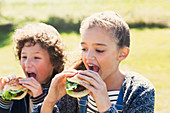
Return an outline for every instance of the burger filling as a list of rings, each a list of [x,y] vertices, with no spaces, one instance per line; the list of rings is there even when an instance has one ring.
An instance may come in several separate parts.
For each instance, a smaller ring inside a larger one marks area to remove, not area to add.
[[[18,90],[9,90],[4,92],[3,89],[0,93],[0,95],[3,99],[10,100],[14,97],[17,97],[23,94],[26,89],[22,89]]]
[[[76,89],[73,89],[73,91],[78,92],[82,91],[86,89],[84,86],[78,84]]]
[[[77,83],[66,81],[66,90],[68,94],[71,94],[71,91],[78,92],[82,91],[86,89],[85,87]]]

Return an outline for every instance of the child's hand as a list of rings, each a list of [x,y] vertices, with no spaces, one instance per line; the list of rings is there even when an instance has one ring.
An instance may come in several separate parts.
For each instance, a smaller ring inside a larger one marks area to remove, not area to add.
[[[79,78],[84,80],[90,83],[90,85],[86,84],[85,82],[81,82],[82,85],[91,91],[90,94],[93,98],[95,101],[99,112],[104,112],[108,110],[110,108],[111,104],[107,91],[107,88],[105,82],[103,81],[98,73],[90,70],[85,70],[87,71],[82,71],[78,73],[81,75],[78,75]]]
[[[55,75],[55,76],[52,80],[48,93],[48,95],[46,97],[46,101],[50,102],[50,103],[54,104],[63,97],[66,93],[65,87],[66,77],[71,77],[75,75],[76,72],[77,74],[77,71],[73,70],[67,70],[59,74]]]
[[[6,83],[7,82],[11,79],[16,78],[16,76],[14,75],[6,77],[0,77],[0,91],[3,90],[4,86]]]
[[[5,84],[8,80],[8,78],[6,77],[0,77],[0,91],[3,90]]]
[[[30,95],[30,96],[35,97],[36,97],[42,94],[43,92],[41,85],[35,78],[31,77],[27,78],[19,79],[19,83],[23,85],[25,87],[29,89],[28,92]]]

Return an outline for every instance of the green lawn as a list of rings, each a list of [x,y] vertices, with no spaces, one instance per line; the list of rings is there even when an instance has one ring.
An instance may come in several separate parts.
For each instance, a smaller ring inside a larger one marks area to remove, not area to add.
[[[152,82],[156,89],[156,97],[155,112],[158,113],[166,113],[170,111],[170,107],[169,103],[170,99],[169,93],[170,95],[170,82],[169,84],[170,76],[170,64],[169,66],[170,58],[170,46],[169,48],[170,42],[170,29],[158,29],[154,28],[156,29],[131,29],[131,41],[130,54],[125,61],[123,61],[121,65],[121,69],[127,71],[135,71],[140,73],[146,77]],[[24,76],[24,75],[18,61],[15,58],[13,53],[14,53],[12,46],[12,42],[8,45],[0,48],[0,75],[3,76],[12,75],[14,74],[18,76]],[[69,55],[68,58],[70,60],[79,54],[79,47],[78,43],[80,42],[80,35],[73,32],[71,33],[62,33],[61,35],[63,39],[65,46],[66,53]]]
[[[69,24],[69,19],[75,23],[77,23],[87,16],[88,16],[96,12],[107,10],[112,10],[116,12],[121,15],[128,24],[134,24],[143,23],[152,25],[152,23],[156,24],[165,25],[170,27],[170,10],[169,3],[170,5],[170,0],[0,0],[0,25],[8,23],[14,24],[16,28],[21,26],[29,22],[40,22],[49,21],[50,17],[60,17],[64,19],[62,24],[66,22],[67,28]],[[152,82],[156,89],[155,113],[168,113],[170,110],[170,104],[169,106],[170,98],[170,85],[169,81],[170,79],[170,64],[169,66],[170,58],[170,29],[159,29],[157,28],[149,29],[131,29],[131,42],[130,53],[126,60],[124,60],[120,66],[122,70],[129,71],[135,71],[140,73],[146,77]],[[24,76],[24,75],[20,66],[20,62],[15,58],[11,39],[9,38],[12,34],[13,29],[8,28],[5,31],[4,27],[0,26],[0,76],[5,76],[14,74],[18,76]],[[61,35],[63,39],[65,46],[66,53],[68,56],[68,60],[71,61],[75,58],[79,56],[79,49],[80,35],[74,32],[66,33],[63,32]],[[57,25],[57,28],[61,27],[57,23],[53,22],[52,23]],[[68,28],[72,30],[75,25]],[[61,18],[53,18],[57,20]]]
[[[75,22],[79,20],[96,12],[108,10],[112,10],[116,12],[122,16],[128,23],[139,23],[137,22],[152,23],[163,24],[169,26],[170,26],[170,10],[169,3],[170,5],[170,0],[11,0],[1,0],[0,3],[0,24],[2,23],[6,23],[10,22],[16,24],[20,24],[29,21],[40,21],[47,20],[51,16],[57,16],[65,18],[67,21],[67,18],[71,18]]]

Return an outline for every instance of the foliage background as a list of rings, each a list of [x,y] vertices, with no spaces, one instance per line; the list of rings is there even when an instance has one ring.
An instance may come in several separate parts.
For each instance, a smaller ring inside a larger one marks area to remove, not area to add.
[[[68,61],[72,61],[79,53],[79,46],[80,38],[79,29],[80,23],[82,19],[96,12],[107,10],[113,10],[122,16],[129,25],[131,29],[131,41],[130,54],[126,60],[121,63],[121,69],[127,71],[136,71],[140,73],[146,77],[152,82],[156,89],[156,93],[155,110],[156,113],[167,113],[170,111],[170,107],[169,103],[170,99],[170,82],[169,84],[170,76],[170,64],[169,66],[170,58],[170,16],[170,0],[61,0],[5,0],[0,0],[0,76],[6,76],[14,74],[18,76],[24,76],[18,60],[14,57],[13,45],[11,39],[11,37],[15,29],[19,28],[28,23],[43,22],[51,25],[55,27],[61,34],[65,47],[66,53],[68,56]]]

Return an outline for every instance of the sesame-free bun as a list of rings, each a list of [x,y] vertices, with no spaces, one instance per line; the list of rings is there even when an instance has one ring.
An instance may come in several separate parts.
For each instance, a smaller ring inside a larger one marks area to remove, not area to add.
[[[17,78],[10,79],[4,86],[3,92],[11,90],[19,90],[24,89],[24,92],[20,92],[20,94],[16,96],[11,98],[12,99],[19,100],[25,97],[28,92],[28,89],[23,86],[20,84],[19,83],[19,79],[21,79],[21,77],[17,77]]]
[[[89,94],[90,91],[87,89],[85,89],[85,90],[77,92],[76,92],[73,90],[71,90],[71,93],[66,93],[69,95],[76,98],[80,98],[85,96]],[[76,74],[76,75],[70,78],[67,78],[67,81],[76,83],[80,84],[81,81],[86,82],[84,83],[90,84],[88,82],[81,80],[76,76],[79,74]]]

